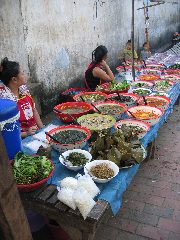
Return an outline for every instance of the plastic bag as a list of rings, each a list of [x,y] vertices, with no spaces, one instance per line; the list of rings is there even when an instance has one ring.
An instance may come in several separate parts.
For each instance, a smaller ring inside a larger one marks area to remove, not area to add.
[[[78,188],[78,189],[74,191],[73,198],[75,202],[75,203],[78,208],[84,219],[84,221],[87,217],[87,216],[92,209],[96,203],[87,191],[87,190],[82,187]]]
[[[96,185],[92,179],[89,175],[82,175],[84,176],[80,176],[78,179],[77,186],[77,188],[82,187],[86,189],[92,198],[94,198],[100,191],[98,187]]]
[[[57,197],[60,201],[74,210],[76,209],[76,205],[73,197],[74,190],[69,188],[62,188],[58,193]]]
[[[76,179],[72,177],[67,177],[65,178],[59,182],[62,189],[63,188],[71,188],[69,189],[75,190],[77,187],[77,179]]]

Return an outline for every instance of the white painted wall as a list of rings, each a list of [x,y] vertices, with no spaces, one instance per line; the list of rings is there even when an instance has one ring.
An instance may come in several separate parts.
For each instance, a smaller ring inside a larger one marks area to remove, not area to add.
[[[4,26],[3,39],[8,35],[9,41],[8,50],[6,46],[3,51],[8,53],[15,57],[19,60],[19,54],[21,54],[23,61],[27,53],[29,61],[30,72],[34,81],[43,83],[43,103],[46,107],[54,100],[59,92],[67,88],[71,82],[77,82],[82,83],[82,81],[87,64],[91,61],[91,53],[97,45],[102,44],[108,47],[109,53],[109,62],[112,67],[118,64],[117,56],[123,48],[131,33],[131,0],[18,0],[1,0],[5,4],[1,11],[6,22]],[[170,40],[172,33],[178,29],[179,25],[179,14],[180,4],[174,5],[168,3],[157,7],[149,9],[150,19],[150,40],[153,48],[158,48],[160,44]],[[143,10],[135,12],[136,47],[140,47],[145,40],[144,27],[144,19]],[[135,9],[143,5],[143,0],[135,0]],[[14,24],[11,26],[8,25],[15,19]],[[26,48],[26,53],[24,53],[24,43]],[[6,15],[11,14],[10,20]],[[18,8],[18,3],[20,3],[20,11]],[[23,41],[22,34],[24,38],[24,42]]]
[[[15,0],[16,1],[8,0],[0,0],[0,60],[5,57],[7,57],[11,60],[15,60],[19,62],[20,62],[24,69],[28,72],[28,66],[27,55],[25,46],[23,30],[23,26],[21,12],[19,1]]]

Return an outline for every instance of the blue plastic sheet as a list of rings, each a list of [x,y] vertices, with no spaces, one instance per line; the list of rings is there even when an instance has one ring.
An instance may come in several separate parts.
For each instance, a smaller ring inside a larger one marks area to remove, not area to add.
[[[110,205],[112,209],[113,214],[116,214],[119,210],[121,206],[122,202],[122,197],[128,186],[137,172],[140,166],[141,165],[137,165],[133,167],[128,169],[120,170],[119,174],[111,181],[105,184],[98,184],[99,189],[100,187],[101,193],[98,195],[97,199],[105,200],[105,201],[109,202]],[[169,94],[170,94],[171,103],[160,120],[159,123],[152,127],[151,129],[142,140],[142,143],[145,147],[156,138],[159,129],[167,119],[170,114],[171,114],[173,110],[173,106],[175,103],[180,93],[180,83],[177,83],[172,89]],[[58,181],[68,176],[76,177],[77,172],[73,172],[69,170],[65,167],[59,162],[59,154],[54,149],[52,152],[52,160],[55,165],[55,171],[48,183],[51,184],[58,185]],[[28,149],[24,148],[25,153],[31,154],[31,153]],[[22,141],[28,142],[31,141],[31,138],[29,138]],[[63,123],[59,122],[60,125],[63,125]],[[83,174],[83,170],[80,172],[78,172]],[[87,147],[86,145],[85,150]]]

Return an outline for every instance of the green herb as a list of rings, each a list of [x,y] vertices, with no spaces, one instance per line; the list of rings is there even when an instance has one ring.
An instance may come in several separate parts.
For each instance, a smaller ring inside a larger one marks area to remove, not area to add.
[[[69,162],[74,166],[82,166],[86,164],[88,160],[85,156],[84,154],[76,152],[72,152],[72,154],[71,152],[67,158],[66,156],[66,161]]]
[[[14,161],[13,167],[13,171],[16,183],[19,184],[32,184],[40,181],[48,177],[51,171],[52,171],[52,167],[51,163],[47,157],[43,156],[30,156],[20,152],[16,154]]]
[[[135,90],[134,89],[133,93],[142,94],[140,95],[145,95],[151,93],[147,90],[139,89]]]
[[[117,83],[114,81],[113,80],[109,87],[109,90],[113,90],[111,91],[118,90],[125,90],[129,88],[130,87],[130,83],[129,85],[125,79],[124,81],[120,83]]]

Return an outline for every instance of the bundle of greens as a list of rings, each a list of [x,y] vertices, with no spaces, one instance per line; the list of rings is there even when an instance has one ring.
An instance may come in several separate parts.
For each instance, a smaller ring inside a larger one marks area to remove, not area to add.
[[[16,183],[19,184],[32,184],[40,181],[48,177],[53,168],[50,161],[47,157],[43,156],[33,156],[27,155],[21,152],[20,152],[16,154],[12,167]]]
[[[104,160],[109,160],[115,163],[120,167],[129,167],[136,164],[140,163],[144,158],[144,154],[142,146],[138,143],[135,144],[130,142],[126,142],[126,140],[123,132],[119,129],[117,132],[111,135],[107,134],[100,134],[97,139],[92,145],[91,153],[93,157],[93,159],[99,160],[106,159]]]

